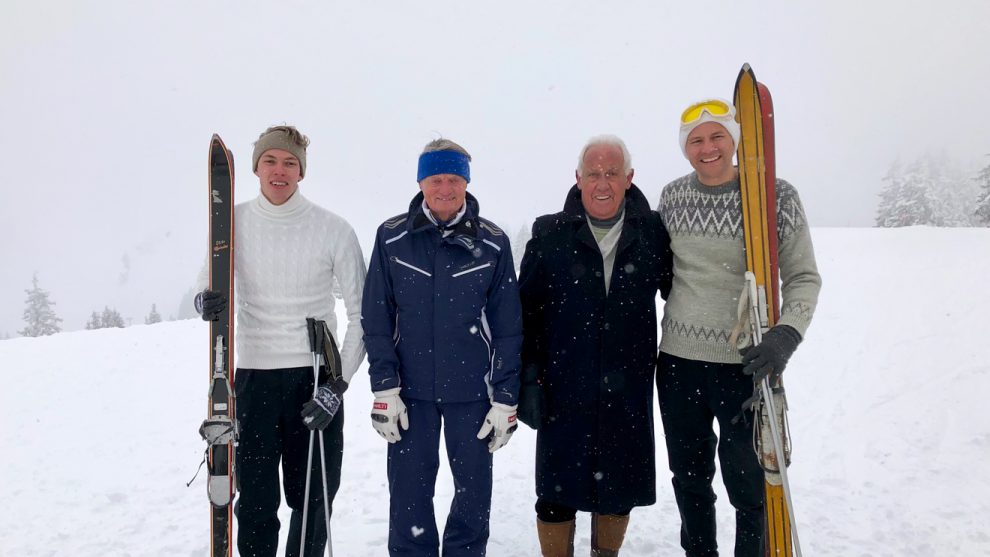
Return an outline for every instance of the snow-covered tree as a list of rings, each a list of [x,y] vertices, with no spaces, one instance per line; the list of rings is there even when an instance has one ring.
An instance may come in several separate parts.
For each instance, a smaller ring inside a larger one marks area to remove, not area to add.
[[[877,208],[876,227],[889,227],[906,226],[907,215],[901,202],[902,191],[904,183],[902,165],[898,159],[891,166],[887,173],[882,179],[886,184],[880,193],[880,201]]]
[[[102,313],[94,311],[86,325],[86,329],[121,328],[125,328],[125,323],[123,318],[117,310],[107,307],[106,305]]]
[[[896,161],[883,179],[886,185],[880,194],[880,202],[877,210],[876,225],[880,227],[894,227],[918,225],[941,226],[967,226],[971,224],[971,207],[975,195],[972,187],[961,177],[961,173],[942,156],[927,155],[904,167]]]
[[[62,319],[55,314],[53,307],[55,303],[50,298],[48,292],[38,286],[37,272],[32,277],[32,288],[25,291],[28,295],[25,309],[23,313],[23,319],[26,323],[26,327],[18,332],[24,337],[34,337],[51,335],[60,332]]]
[[[105,306],[105,308],[101,316],[102,328],[123,328],[126,326],[124,320],[118,311]]]
[[[977,199],[976,208],[973,213],[975,217],[976,223],[986,226],[990,226],[990,163],[976,175],[975,182],[980,186],[980,192]]]
[[[145,320],[145,324],[153,324],[161,322],[162,318],[156,308],[156,304],[153,303],[151,309],[150,313],[146,316]]]
[[[102,322],[100,314],[98,312],[94,311],[84,327],[88,330],[102,329]]]

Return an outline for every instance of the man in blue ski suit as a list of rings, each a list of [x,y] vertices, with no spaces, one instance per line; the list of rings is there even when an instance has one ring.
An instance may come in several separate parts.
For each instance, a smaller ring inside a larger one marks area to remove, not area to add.
[[[509,241],[501,229],[480,217],[478,201],[465,191],[470,178],[470,154],[454,142],[440,138],[428,144],[419,159],[417,180],[422,191],[411,201],[408,212],[387,220],[378,228],[362,302],[362,323],[369,356],[369,373],[375,398],[372,411],[373,426],[388,442],[390,513],[388,546],[390,555],[438,556],[440,545],[432,502],[438,469],[441,421],[455,490],[442,541],[444,557],[486,555],[492,487],[492,453],[506,444],[515,429],[522,335],[521,308]]]

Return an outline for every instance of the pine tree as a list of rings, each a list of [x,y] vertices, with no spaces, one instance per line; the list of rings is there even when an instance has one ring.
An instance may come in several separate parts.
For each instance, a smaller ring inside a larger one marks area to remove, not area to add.
[[[990,163],[982,169],[974,179],[981,189],[976,204],[976,208],[973,212],[977,224],[981,224],[985,226],[990,226]]]
[[[161,315],[157,311],[156,306],[153,302],[150,313],[146,316],[145,320],[145,324],[153,324],[158,323],[162,321]]]
[[[101,317],[98,312],[94,311],[91,315],[90,320],[86,323],[85,328],[88,330],[92,330],[99,329],[103,328]]]
[[[62,331],[59,323],[63,321],[54,312],[52,307],[56,304],[49,299],[49,293],[38,286],[37,272],[32,277],[32,288],[25,291],[28,295],[26,302],[26,307],[23,313],[23,320],[27,323],[26,327],[18,332],[23,336],[28,337],[48,336]]]
[[[877,210],[876,227],[893,227],[904,226],[899,204],[904,182],[900,160],[893,163],[887,173],[881,180],[887,184],[880,193],[880,201]]]
[[[876,225],[880,227],[895,227],[917,225],[944,226],[968,226],[971,222],[970,212],[966,207],[971,206],[973,197],[972,188],[961,178],[960,174],[944,156],[925,155],[903,169],[899,162],[894,163],[883,180],[887,184],[880,194],[880,202],[877,210]]]
[[[101,316],[101,328],[124,328],[125,324],[124,320],[118,311],[105,306],[105,308]]]

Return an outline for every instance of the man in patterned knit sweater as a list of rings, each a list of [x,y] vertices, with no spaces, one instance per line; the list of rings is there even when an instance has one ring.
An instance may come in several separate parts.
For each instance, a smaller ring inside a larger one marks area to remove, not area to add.
[[[780,322],[765,334],[761,345],[740,350],[729,339],[738,318],[738,301],[743,289],[746,267],[738,172],[732,161],[741,131],[732,104],[718,99],[693,104],[681,116],[680,147],[695,171],[663,187],[658,210],[670,235],[674,261],[673,286],[664,310],[657,376],[658,395],[674,492],[682,520],[680,541],[688,557],[717,556],[714,493],[711,486],[715,471],[716,447],[725,488],[736,513],[735,556],[763,556],[765,515],[763,472],[752,446],[752,419],[732,421],[754,389],[753,375],[778,377],[810,325],[821,285],[807,221],[795,187],[780,179],[776,184],[780,277],[782,281],[782,308]],[[714,419],[720,425],[718,438],[713,429]]]
[[[236,413],[240,431],[236,462],[240,494],[234,509],[238,520],[238,549],[241,556],[276,556],[278,540],[279,466],[281,460],[286,501],[292,511],[285,556],[299,555],[310,427],[324,430],[329,502],[330,506],[339,486],[343,447],[342,394],[364,356],[360,312],[365,272],[364,260],[354,230],[343,218],[307,200],[297,189],[305,174],[308,139],[292,126],[275,126],[264,131],[255,144],[252,169],[259,178],[261,196],[235,207],[235,278],[237,311],[235,377]],[[343,380],[321,384],[317,398],[313,398],[313,367],[306,325],[307,316],[326,321],[340,348]],[[320,459],[318,449],[311,468],[313,476],[307,522],[305,555],[322,555],[326,542]],[[196,307],[206,321],[213,319],[227,306],[222,293],[205,290],[196,297]],[[341,289],[348,319],[342,344],[336,329],[332,284],[335,277]],[[206,270],[200,276],[200,288],[206,285]]]

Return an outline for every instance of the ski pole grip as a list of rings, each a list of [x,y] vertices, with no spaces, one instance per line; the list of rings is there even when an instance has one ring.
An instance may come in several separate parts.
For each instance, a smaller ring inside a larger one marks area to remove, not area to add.
[[[307,319],[307,329],[309,341],[311,352],[318,353],[317,344],[317,331],[316,322],[315,318],[309,317]]]
[[[319,354],[324,353],[325,343],[325,332],[327,329],[326,322],[322,320],[316,320],[311,333],[313,340],[313,344],[315,347],[313,351]]]

